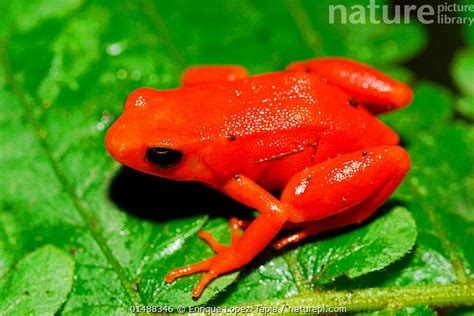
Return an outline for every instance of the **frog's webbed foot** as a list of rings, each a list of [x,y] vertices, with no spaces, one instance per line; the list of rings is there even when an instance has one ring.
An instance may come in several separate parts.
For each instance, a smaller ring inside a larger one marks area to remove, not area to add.
[[[202,230],[198,232],[198,236],[202,239],[206,241],[214,251],[217,254],[221,253],[231,248],[222,244],[213,238],[211,234],[206,231]],[[244,225],[243,221],[236,218],[232,218],[228,221],[231,228],[231,246],[236,244],[241,237],[240,228]]]
[[[280,249],[290,244],[296,243],[308,237],[317,233],[312,227],[307,227],[307,228],[282,238],[273,244],[274,249]]]
[[[194,289],[192,293],[193,297],[199,297],[206,285],[224,271],[228,271],[229,270],[227,266],[232,265],[235,260],[231,248],[237,243],[241,236],[240,228],[244,225],[242,221],[236,218],[232,218],[228,221],[231,228],[231,246],[227,246],[222,244],[216,240],[214,238],[209,232],[202,230],[198,232],[198,236],[207,242],[217,255],[203,261],[180,268],[171,270],[165,277],[165,282],[170,282],[179,277],[192,274],[203,271],[209,271],[201,279],[197,286]]]

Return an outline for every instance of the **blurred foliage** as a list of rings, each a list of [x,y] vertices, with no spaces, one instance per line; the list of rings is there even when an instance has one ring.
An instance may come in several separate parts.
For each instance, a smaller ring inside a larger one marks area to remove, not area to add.
[[[453,62],[452,75],[462,95],[455,96],[447,89],[433,83],[417,82],[414,74],[401,65],[426,48],[427,36],[423,26],[416,24],[328,24],[328,6],[336,1],[214,1],[126,1],[119,4],[108,1],[1,1],[0,8],[3,16],[0,22],[0,162],[0,310],[2,314],[28,313],[37,314],[127,314],[131,305],[244,305],[265,300],[270,307],[284,298],[317,298],[324,292],[329,303],[355,310],[374,309],[368,299],[359,306],[349,299],[337,300],[338,292],[349,290],[355,295],[369,288],[383,296],[399,289],[417,287],[429,294],[433,291],[433,301],[419,301],[414,308],[400,300],[383,307],[401,313],[432,314],[438,298],[448,305],[472,303],[473,223],[474,156],[472,120],[474,89],[472,85],[474,56],[472,47],[463,48]],[[267,250],[246,268],[219,278],[206,289],[199,300],[192,300],[190,292],[200,275],[183,278],[168,285],[162,279],[169,269],[210,256],[213,252],[195,235],[203,225],[224,242],[228,242],[229,230],[223,218],[208,219],[200,210],[193,216],[180,217],[157,203],[147,205],[143,212],[169,214],[166,219],[152,220],[138,218],[117,207],[110,198],[110,186],[120,166],[109,157],[103,145],[105,130],[121,112],[123,101],[129,92],[142,85],[163,88],[177,87],[182,69],[191,64],[243,64],[253,73],[282,70],[288,62],[325,55],[345,56],[363,61],[411,83],[415,88],[415,102],[408,108],[382,118],[399,132],[412,158],[413,170],[393,197],[375,217],[363,226],[324,236],[281,252]],[[465,284],[471,291],[464,301],[457,301],[448,287],[444,294],[442,286]],[[473,45],[472,28],[465,28],[466,45]],[[343,3],[348,7],[361,1],[350,0]]]

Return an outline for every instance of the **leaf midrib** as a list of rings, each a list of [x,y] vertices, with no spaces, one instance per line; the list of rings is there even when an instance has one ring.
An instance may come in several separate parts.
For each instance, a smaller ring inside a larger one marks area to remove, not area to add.
[[[470,306],[474,305],[474,284],[461,284],[402,287],[374,288],[356,290],[356,291],[334,291],[311,293],[294,296],[276,301],[272,300],[263,301],[256,304],[244,305],[248,307],[272,308],[279,307],[280,311],[283,306],[296,308],[300,308],[304,306],[321,307],[346,307],[348,312],[356,312],[378,310],[389,308],[393,308],[398,309],[415,305],[427,305],[431,307],[439,307]]]
[[[73,203],[75,208],[86,225],[87,228],[99,246],[104,255],[117,275],[129,298],[133,305],[142,305],[140,297],[133,288],[132,284],[128,279],[125,271],[107,244],[105,239],[100,232],[100,228],[94,216],[86,208],[75,192],[72,185],[65,175],[61,168],[59,163],[53,154],[52,148],[44,136],[43,130],[34,115],[33,107],[27,99],[25,94],[18,83],[15,79],[13,74],[13,70],[9,61],[8,54],[5,42],[0,42],[0,61],[5,73],[6,83],[11,86],[13,92],[17,97],[22,108],[27,121],[32,127],[40,145],[45,153],[57,179]]]

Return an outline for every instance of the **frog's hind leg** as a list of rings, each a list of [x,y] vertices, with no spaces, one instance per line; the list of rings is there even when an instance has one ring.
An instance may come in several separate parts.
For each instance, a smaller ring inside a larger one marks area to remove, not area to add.
[[[274,249],[280,249],[290,244],[296,243],[311,236],[313,236],[323,232],[348,226],[361,223],[371,216],[380,205],[392,192],[382,192],[378,191],[373,197],[342,212],[341,213],[308,223],[306,227],[301,230],[280,239],[273,244]]]
[[[194,86],[213,82],[226,81],[231,81],[243,78],[248,76],[248,72],[246,68],[242,66],[236,65],[204,65],[202,66],[192,66],[186,69],[183,74],[181,78],[181,82],[182,86]]]
[[[399,82],[375,69],[367,65],[344,58],[333,58],[319,58],[301,62],[295,62],[290,64],[286,69],[292,71],[305,72],[318,75],[329,84],[339,88],[351,97],[350,103],[355,106],[360,102],[370,111],[375,114],[391,111],[405,106],[409,104],[413,98],[413,93],[410,87],[403,83]]]
[[[281,199],[292,210],[289,221],[298,223],[308,222],[307,227],[296,233],[277,241],[274,245],[278,249],[312,235],[325,231],[360,223],[370,216],[392,194],[410,168],[410,159],[403,148],[396,146],[383,146],[370,148],[353,153],[342,155],[302,171],[290,179],[282,194]]]

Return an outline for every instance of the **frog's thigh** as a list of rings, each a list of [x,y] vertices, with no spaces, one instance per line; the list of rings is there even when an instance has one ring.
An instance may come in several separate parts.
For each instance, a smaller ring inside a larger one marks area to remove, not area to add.
[[[182,86],[193,86],[212,82],[225,81],[230,81],[247,77],[248,73],[247,69],[245,67],[238,65],[206,65],[204,66],[192,66],[186,69],[183,74],[181,80]]]
[[[300,231],[281,239],[274,244],[275,248],[279,249],[291,243],[297,242],[307,237],[325,231],[360,223],[370,216],[394,191],[410,168],[410,159],[403,148],[396,146],[385,146],[372,148],[340,156],[324,163],[312,167],[299,173],[292,178],[282,194],[281,200],[288,205],[291,211],[289,220],[295,222],[308,221],[307,227]]]
[[[330,217],[345,211],[349,215],[337,216],[338,227],[347,225],[351,222],[359,222],[367,217],[384,202],[397,187],[410,168],[410,158],[404,149],[398,146],[383,146],[365,149],[349,154],[345,154],[304,170],[292,177],[282,193],[281,200],[284,204],[288,205],[290,210],[289,222],[308,222]]]

